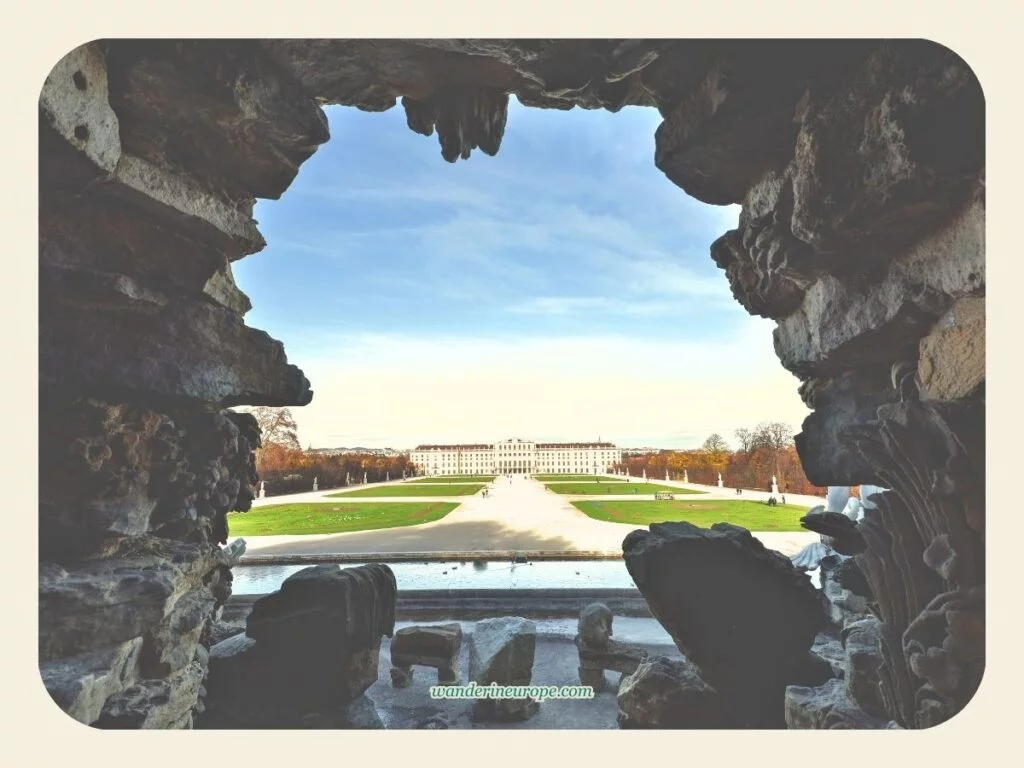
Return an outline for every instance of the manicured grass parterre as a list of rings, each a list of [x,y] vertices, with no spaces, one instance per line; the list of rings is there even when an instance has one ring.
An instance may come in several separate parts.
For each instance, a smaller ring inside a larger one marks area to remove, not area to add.
[[[460,505],[454,502],[387,502],[343,503],[316,502],[261,506],[246,512],[231,512],[227,517],[230,536],[294,535],[351,532],[416,525],[439,520]]]
[[[459,476],[423,477],[408,481],[410,483],[487,483],[491,482],[495,479],[495,475],[468,475],[466,476]]]
[[[571,504],[588,516],[597,520],[646,526],[652,523],[676,521],[685,521],[704,528],[719,522],[728,522],[757,532],[805,532],[798,519],[807,514],[808,508],[792,505],[777,505],[773,507],[761,502],[741,500],[645,501],[624,500],[620,501],[575,501]]]
[[[433,484],[427,487],[411,483],[371,487],[357,490],[328,494],[328,497],[392,497],[415,496],[421,497],[460,496],[466,496],[474,494],[485,486],[481,484]]]
[[[669,492],[676,495],[697,494],[703,494],[707,492],[656,484],[639,482],[621,483],[602,483],[593,482],[585,483],[556,483],[546,484],[547,488],[559,494],[580,495],[591,495],[608,494],[619,495],[628,494],[651,495],[661,492]]]
[[[562,475],[554,474],[544,474],[540,475],[534,475],[533,478],[543,483],[550,482],[566,482],[581,481],[596,482],[597,475],[580,475],[566,474]],[[625,478],[621,477],[608,477],[600,476],[601,483],[610,482],[625,482]]]

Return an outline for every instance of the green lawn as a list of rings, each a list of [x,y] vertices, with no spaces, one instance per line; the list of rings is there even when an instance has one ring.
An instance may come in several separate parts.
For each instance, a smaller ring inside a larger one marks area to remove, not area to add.
[[[408,481],[411,483],[487,483],[491,482],[495,479],[495,475],[469,475],[465,476],[423,477]]]
[[[584,481],[595,482],[595,475],[580,475],[566,474],[562,475],[554,474],[543,474],[539,475],[534,475],[533,478],[541,482],[561,482]],[[602,484],[606,482],[625,482],[624,478],[618,477],[601,477]]]
[[[485,486],[481,484],[433,484],[428,487],[411,483],[364,488],[357,490],[328,494],[328,497],[388,497],[421,496],[439,497],[446,496],[466,496],[474,494]]]
[[[390,502],[344,503],[314,502],[261,506],[244,513],[234,512],[227,515],[229,531],[232,536],[256,536],[286,534],[292,535],[348,532],[410,526],[439,520],[460,505],[453,502]]]
[[[579,501],[571,502],[576,508],[591,518],[604,521],[641,525],[660,522],[685,521],[704,528],[719,522],[727,522],[755,531],[807,532],[799,523],[799,518],[807,514],[807,508],[793,505],[779,505],[772,507],[760,502],[743,500],[669,501],[626,501]]]
[[[706,492],[649,483],[638,482],[622,483],[602,483],[591,482],[561,483],[546,484],[547,488],[559,494],[580,495],[588,495],[611,494],[620,495],[633,493],[651,495],[664,491],[678,495],[693,494],[702,494]]]

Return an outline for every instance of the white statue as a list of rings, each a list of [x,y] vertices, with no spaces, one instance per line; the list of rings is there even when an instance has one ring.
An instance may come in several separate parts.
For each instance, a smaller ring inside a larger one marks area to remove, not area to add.
[[[364,471],[364,477],[363,484],[367,484],[368,480],[367,479],[367,472]]]
[[[859,487],[862,510],[867,510],[875,509],[877,505],[870,499],[873,495],[885,492],[887,489],[879,486],[871,485],[862,485]]]
[[[771,492],[773,496],[779,495],[779,489],[776,476],[773,473],[772,479]]]
[[[722,475],[719,471],[718,475],[718,479],[717,483],[719,488],[723,488],[724,486]]]
[[[261,481],[260,483],[259,494],[259,498],[265,498],[265,481]]]
[[[851,495],[850,490],[848,486],[828,486],[826,497],[825,511],[839,513],[843,512]]]
[[[313,484],[313,491],[317,491],[318,489],[318,477],[314,477]]]
[[[689,483],[688,477],[688,473],[686,469],[684,469],[684,475],[683,482],[685,483]]]
[[[855,522],[858,522],[863,517],[863,513],[860,500],[852,495],[843,510],[843,513],[848,517]]]
[[[386,482],[389,482],[390,480],[390,473],[391,472],[387,471],[386,476]]]
[[[642,475],[643,480],[646,482],[648,478],[647,477],[646,468],[644,468]]]
[[[667,468],[666,470],[665,473],[665,481],[669,481],[670,480],[669,476],[669,472]]]

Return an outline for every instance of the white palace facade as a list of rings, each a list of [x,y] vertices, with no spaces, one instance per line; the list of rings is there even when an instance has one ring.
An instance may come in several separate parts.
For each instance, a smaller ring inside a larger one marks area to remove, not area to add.
[[[492,444],[421,445],[410,451],[410,459],[420,473],[430,475],[569,473],[574,474],[606,474],[621,460],[623,451],[608,442],[570,443],[541,443],[517,439],[510,439]]]

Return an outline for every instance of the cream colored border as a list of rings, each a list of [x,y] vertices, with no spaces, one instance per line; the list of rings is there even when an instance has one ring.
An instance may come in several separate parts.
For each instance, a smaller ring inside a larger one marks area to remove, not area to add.
[[[638,1],[610,5],[562,0],[452,3],[420,2],[328,3],[186,0],[155,4],[96,1],[89,3],[26,3],[5,14],[4,77],[5,221],[4,268],[4,403],[10,420],[5,434],[3,598],[4,678],[1,721],[5,735],[2,752],[12,765],[171,765],[178,768],[228,760],[232,765],[374,764],[659,764],[715,765],[743,761],[787,764],[873,764],[954,764],[1016,753],[1011,715],[1020,666],[1013,648],[1021,624],[1014,564],[1023,511],[1008,489],[1023,478],[1014,454],[1019,445],[1017,406],[1009,394],[1021,380],[1013,349],[1022,347],[1013,330],[1021,255],[1010,230],[1020,170],[1017,55],[1022,14],[1011,4],[978,1],[956,7],[917,0],[862,0],[856,3],[733,1],[700,5]],[[952,47],[975,69],[988,97],[989,266],[991,293],[989,345],[993,376],[987,387],[991,407],[988,563],[999,572],[989,579],[989,670],[979,695],[958,718],[935,730],[912,733],[766,733],[488,732],[119,733],[94,731],[71,722],[49,702],[36,673],[36,389],[37,257],[36,104],[39,88],[50,67],[70,48],[97,37],[179,37],[857,37],[927,37]]]

